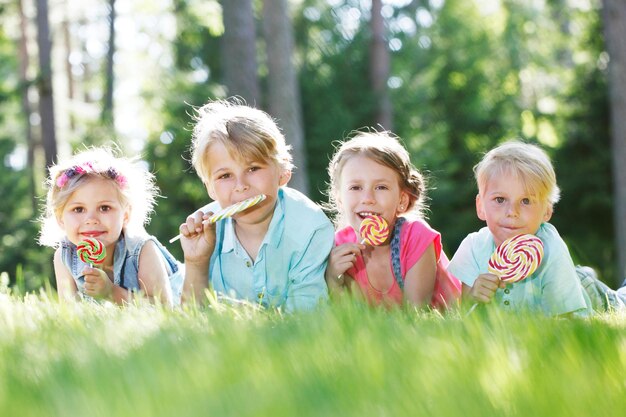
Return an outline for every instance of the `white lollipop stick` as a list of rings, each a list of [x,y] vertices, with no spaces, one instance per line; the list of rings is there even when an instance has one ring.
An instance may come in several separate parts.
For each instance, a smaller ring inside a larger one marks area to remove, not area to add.
[[[234,204],[221,210],[214,214],[208,219],[208,223],[211,224],[224,219],[232,216],[240,212],[244,211],[253,206],[261,202],[266,199],[266,195],[262,194],[258,195]],[[208,207],[213,203],[211,203],[204,206],[200,209],[204,214],[208,214]],[[181,235],[180,234],[169,240],[169,243],[172,243],[180,239]]]

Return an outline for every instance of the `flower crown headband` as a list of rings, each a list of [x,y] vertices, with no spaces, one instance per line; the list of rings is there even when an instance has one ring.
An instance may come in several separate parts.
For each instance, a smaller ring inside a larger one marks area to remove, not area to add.
[[[122,189],[127,185],[127,180],[125,176],[117,172],[115,168],[111,167],[106,170],[99,171],[95,169],[93,164],[90,162],[86,162],[79,165],[76,165],[66,170],[56,178],[56,184],[58,188],[63,188],[71,178],[89,173],[102,174],[113,180],[115,180]]]

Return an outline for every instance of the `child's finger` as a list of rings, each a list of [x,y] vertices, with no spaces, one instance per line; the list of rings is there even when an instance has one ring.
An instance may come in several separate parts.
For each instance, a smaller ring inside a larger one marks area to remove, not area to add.
[[[199,211],[187,217],[186,221],[185,223],[190,233],[198,233],[202,232],[203,212]]]

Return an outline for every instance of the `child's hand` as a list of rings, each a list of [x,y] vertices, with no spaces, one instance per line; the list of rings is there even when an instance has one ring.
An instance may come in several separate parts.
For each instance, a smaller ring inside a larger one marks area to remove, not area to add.
[[[469,291],[470,298],[477,302],[485,303],[489,303],[494,296],[497,289],[499,288],[503,288],[507,285],[502,281],[496,275],[487,273],[487,274],[480,274]]]
[[[216,238],[215,233],[215,224],[209,224],[208,219],[213,215],[212,211],[205,214],[200,210],[187,217],[186,223],[181,224],[179,228],[181,236],[181,245],[184,252],[185,263],[208,263],[213,252]]]
[[[96,268],[88,267],[82,271],[85,280],[84,289],[86,294],[94,298],[102,298],[111,299],[113,288],[113,284],[104,270]]]
[[[365,245],[356,243],[347,243],[335,247],[331,250],[325,276],[327,280],[336,280],[337,278],[355,265],[356,257],[361,254],[361,250],[365,249]]]

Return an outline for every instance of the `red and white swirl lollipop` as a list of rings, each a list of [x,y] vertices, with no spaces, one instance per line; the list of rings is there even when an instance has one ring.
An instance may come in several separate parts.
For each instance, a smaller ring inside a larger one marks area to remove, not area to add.
[[[534,235],[530,234],[523,234],[512,237],[503,242],[498,247],[492,255],[488,263],[488,268],[489,272],[498,276],[502,281],[512,283],[520,281],[534,273],[541,263],[544,254],[542,241]]]
[[[96,239],[87,237],[77,245],[77,253],[80,259],[84,262],[89,264],[93,267],[95,265],[103,263],[105,259],[106,255],[106,249],[102,243]]]
[[[360,224],[359,232],[362,239],[361,243],[367,243],[373,246],[377,246],[383,244],[388,238],[390,231],[387,222],[383,217],[375,215],[369,215]]]

